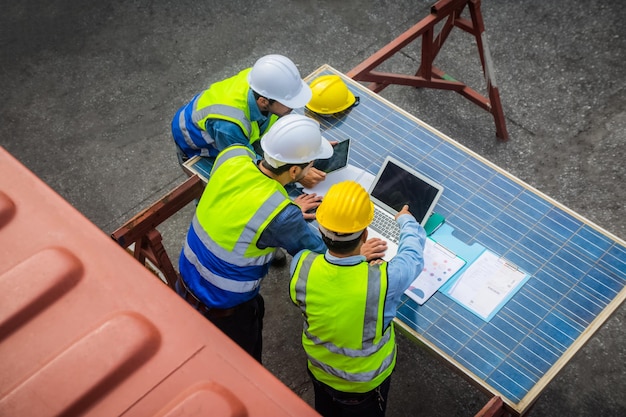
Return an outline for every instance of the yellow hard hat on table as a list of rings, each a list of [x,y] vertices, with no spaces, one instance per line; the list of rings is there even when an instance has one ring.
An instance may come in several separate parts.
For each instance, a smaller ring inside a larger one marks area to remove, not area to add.
[[[356,233],[364,230],[371,223],[374,213],[374,208],[369,195],[365,189],[359,184],[353,181],[344,181],[331,186],[326,194],[316,212],[316,218],[322,233],[333,240],[346,240],[357,237]]]
[[[306,108],[318,114],[327,115],[338,113],[343,111],[358,103],[358,98],[354,96],[340,76],[336,75],[324,75],[314,79],[310,84],[312,92],[312,99],[306,104]]]

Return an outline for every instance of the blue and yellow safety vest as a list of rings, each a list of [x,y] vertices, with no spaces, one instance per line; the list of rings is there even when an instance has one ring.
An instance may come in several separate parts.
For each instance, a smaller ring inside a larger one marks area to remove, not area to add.
[[[302,341],[308,360],[309,369],[316,379],[342,392],[364,393],[375,389],[393,372],[396,359],[396,348],[393,322],[384,329],[384,309],[387,290],[387,263],[371,266],[366,261],[352,266],[335,265],[325,260],[324,256],[306,250],[299,259],[290,283],[290,295],[292,300],[302,311],[305,320]]]
[[[259,140],[261,134],[258,122],[250,120],[250,109],[248,105],[248,96],[250,88],[248,82],[248,74],[252,68],[248,68],[233,77],[212,84],[209,89],[197,95],[186,105],[179,109],[172,122],[172,131],[177,145],[184,151],[187,156],[199,155],[204,156],[215,156],[219,150],[215,146],[215,141],[206,130],[206,123],[208,119],[218,119],[228,121],[236,124],[251,144]],[[264,129],[265,132],[278,119],[277,115],[271,115],[270,119]]]
[[[179,270],[188,288],[208,307],[229,308],[251,299],[258,293],[261,280],[267,273],[275,248],[260,249],[256,244],[269,223],[291,202],[283,186],[278,182],[264,175],[256,165],[254,154],[247,147],[236,145],[226,149],[217,157],[210,179],[196,209],[180,258]]]

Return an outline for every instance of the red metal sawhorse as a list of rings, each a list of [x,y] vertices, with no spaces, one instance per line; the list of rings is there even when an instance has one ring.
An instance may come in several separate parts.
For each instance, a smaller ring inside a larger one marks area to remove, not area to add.
[[[494,118],[497,137],[504,141],[509,139],[492,63],[484,32],[484,24],[480,10],[480,0],[439,0],[431,8],[430,15],[425,18],[347,73],[349,77],[357,81],[372,82],[367,86],[372,91],[379,92],[389,85],[394,84],[411,86],[419,88],[431,88],[455,91],[492,114]],[[487,85],[488,98],[482,95],[465,84],[454,79],[432,64],[454,26],[475,36],[483,72]],[[422,37],[421,64],[415,75],[408,75],[375,71],[375,68],[420,36]],[[438,35],[434,37],[435,25],[446,19]],[[471,20],[460,17],[467,6]]]
[[[511,414],[505,409],[504,404],[502,400],[499,396],[493,396],[478,413],[473,416],[476,417],[507,417]]]
[[[179,276],[162,244],[162,236],[157,227],[188,204],[201,196],[205,186],[204,182],[196,175],[193,175],[155,203],[135,216],[111,234],[112,238],[125,249],[134,244],[133,256],[141,263],[145,265],[147,259],[162,273],[168,286],[175,290],[175,286]]]

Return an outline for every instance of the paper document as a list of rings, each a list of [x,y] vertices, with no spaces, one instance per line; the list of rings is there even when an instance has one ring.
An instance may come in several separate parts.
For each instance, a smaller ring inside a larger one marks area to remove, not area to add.
[[[362,185],[367,190],[368,190],[375,176],[360,168],[349,164],[343,169],[332,172],[326,175],[325,179],[312,188],[305,188],[302,190],[306,193],[316,193],[317,195],[324,196],[332,185],[343,181],[350,180],[354,181]]]
[[[468,309],[487,321],[506,303],[528,278],[527,274],[490,251],[486,250],[460,275],[447,291],[448,295]]]
[[[407,296],[414,300],[420,305],[427,301],[434,293],[465,265],[466,261],[457,256],[446,248],[427,237],[424,252],[424,269],[405,292]]]

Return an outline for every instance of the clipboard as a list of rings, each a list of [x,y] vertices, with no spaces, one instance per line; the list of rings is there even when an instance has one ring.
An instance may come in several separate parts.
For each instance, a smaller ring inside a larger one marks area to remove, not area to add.
[[[443,292],[458,303],[485,321],[489,321],[513,296],[524,284],[530,276],[513,264],[489,250],[485,250],[452,282],[445,288]]]

